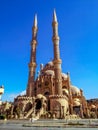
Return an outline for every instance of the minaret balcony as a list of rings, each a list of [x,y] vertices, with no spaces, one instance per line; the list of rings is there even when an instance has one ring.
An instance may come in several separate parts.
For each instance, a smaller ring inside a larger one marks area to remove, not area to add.
[[[36,38],[34,39],[33,37],[33,40],[31,42],[31,46],[34,45],[38,44],[37,43]]]
[[[60,40],[59,36],[58,35],[54,35],[56,36],[53,36],[52,40],[55,41],[56,40]]]
[[[36,67],[36,63],[34,62],[30,63],[29,62],[29,67]]]
[[[60,59],[54,59],[53,62],[55,64],[61,64],[62,62],[62,60]]]

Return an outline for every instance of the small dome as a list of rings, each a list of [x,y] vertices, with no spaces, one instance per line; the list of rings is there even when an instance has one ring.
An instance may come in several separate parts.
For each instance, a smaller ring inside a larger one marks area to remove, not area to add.
[[[42,98],[44,96],[42,94],[38,94],[37,97],[38,98]]]
[[[49,70],[45,71],[45,74],[54,76],[54,71],[52,70]]]
[[[51,61],[46,64],[45,65],[43,68],[43,71],[50,69],[51,70],[52,69],[53,70],[54,69],[54,65],[52,61]]]
[[[80,106],[81,104],[81,103],[77,101],[73,101],[73,105],[76,106]]]
[[[80,102],[80,99],[79,98],[75,98],[74,101]]]
[[[82,95],[80,93],[80,89],[75,86],[71,86],[71,91],[73,95]]]
[[[63,73],[62,74],[62,78],[67,79],[67,74]]]
[[[45,68],[48,67],[53,67],[54,65],[52,61],[48,62],[45,66]]]
[[[35,97],[39,99],[44,98],[42,99],[47,100],[46,97],[41,94],[39,94]]]
[[[63,89],[63,95],[64,93],[68,95],[69,93],[67,89]]]
[[[53,62],[51,61],[46,64],[49,65],[54,66]]]
[[[91,105],[91,109],[92,107],[93,109],[97,107],[95,105]]]
[[[81,104],[80,99],[78,98],[74,98],[73,103],[74,106],[80,106]]]
[[[44,74],[49,75],[55,76],[54,70],[46,70],[44,73]],[[67,75],[63,73],[62,72],[62,77],[65,79],[67,79]]]

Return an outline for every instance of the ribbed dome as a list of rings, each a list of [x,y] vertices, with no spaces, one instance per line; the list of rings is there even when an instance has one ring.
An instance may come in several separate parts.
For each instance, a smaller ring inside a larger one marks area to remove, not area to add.
[[[73,95],[82,95],[80,93],[80,89],[75,86],[71,86],[71,91]]]

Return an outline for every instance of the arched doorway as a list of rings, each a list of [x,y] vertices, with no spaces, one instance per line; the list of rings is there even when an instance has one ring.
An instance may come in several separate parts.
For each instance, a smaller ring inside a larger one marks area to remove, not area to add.
[[[38,110],[42,107],[42,104],[41,99],[36,99],[35,102],[36,102],[36,106],[35,109]]]

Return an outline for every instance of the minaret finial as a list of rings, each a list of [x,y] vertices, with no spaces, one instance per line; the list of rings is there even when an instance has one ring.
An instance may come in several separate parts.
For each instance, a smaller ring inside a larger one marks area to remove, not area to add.
[[[55,9],[54,8],[53,17],[53,21],[57,22],[57,18]]]
[[[37,14],[35,14],[34,21],[34,26],[37,27]]]

